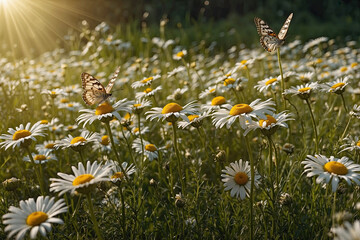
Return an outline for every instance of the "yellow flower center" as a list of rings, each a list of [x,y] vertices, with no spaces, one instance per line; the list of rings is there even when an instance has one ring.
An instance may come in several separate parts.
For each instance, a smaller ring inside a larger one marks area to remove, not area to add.
[[[144,93],[149,93],[153,90],[150,88],[148,88],[144,90]]]
[[[246,64],[247,60],[243,60],[240,62],[242,65]]]
[[[211,102],[211,104],[212,106],[219,105],[226,103],[226,99],[222,96],[218,96],[214,98],[213,98]]]
[[[164,106],[166,107],[163,108],[161,113],[164,114],[175,112],[179,112],[184,109],[183,108],[183,107],[176,103],[170,103]]]
[[[133,129],[133,133],[135,133],[139,132],[139,128],[138,127]]]
[[[330,88],[335,89],[341,87],[345,85],[346,84],[341,82],[336,84],[335,84]]]
[[[86,139],[80,136],[73,138],[70,143],[73,144],[80,142],[85,142],[86,140]]]
[[[64,98],[59,101],[62,103],[68,103],[70,101],[68,99]]]
[[[102,136],[101,140],[101,144],[104,145],[109,145],[110,141],[108,135],[103,135],[105,136]]]
[[[330,173],[333,173],[339,175],[346,175],[348,172],[348,170],[345,165],[339,162],[333,161],[326,163],[323,168],[324,168],[324,170]]]
[[[39,123],[44,124],[48,124],[49,123],[48,120],[41,120],[41,122]]]
[[[124,177],[124,176],[123,172],[116,172],[115,174],[111,176],[111,179],[118,179],[116,178],[123,179]]]
[[[188,118],[191,123],[194,119],[199,118],[199,115],[189,115]]]
[[[136,108],[143,106],[140,104],[134,104],[133,106]]]
[[[54,148],[55,143],[54,145],[54,143],[50,143],[46,145],[45,144],[45,148],[50,149]]]
[[[153,77],[149,77],[149,78],[144,79],[140,82],[143,83],[147,83],[149,81],[153,80]]]
[[[114,108],[107,102],[105,102],[101,104],[96,108],[95,113],[95,115],[100,115],[110,113],[114,111]]]
[[[26,224],[30,226],[35,226],[39,225],[44,222],[48,219],[48,215],[45,213],[41,211],[36,211],[38,212],[33,212],[30,214],[28,216],[26,220]]]
[[[265,120],[261,119],[260,121],[259,119],[259,123],[262,127],[263,125],[263,123],[266,122],[266,125],[264,126],[268,126],[272,124],[277,122],[275,118],[274,117],[270,115],[266,115],[267,119]]]
[[[55,91],[51,91],[51,95],[56,95],[57,93]]]
[[[41,160],[46,160],[47,159],[45,155],[36,155],[34,158],[34,160],[43,161]]]
[[[266,81],[265,85],[269,85],[278,80],[276,79],[278,78],[273,78],[271,79],[267,81]]]
[[[94,179],[94,176],[90,174],[83,174],[78,176],[73,180],[72,184],[73,186],[77,186],[81,184],[83,184],[89,182],[93,179]]]
[[[360,139],[356,144],[359,148],[360,146]]]
[[[225,86],[235,83],[235,79],[231,78],[228,78],[224,80],[224,86]]]
[[[130,113],[126,113],[124,117],[124,119],[129,120],[131,118],[131,114]]]
[[[323,60],[319,58],[319,59],[316,60],[317,65],[318,64],[323,62]]]
[[[154,144],[148,144],[146,145],[145,146],[145,150],[152,152],[155,152],[157,149]]]
[[[253,110],[249,105],[245,104],[237,104],[233,106],[230,111],[229,114],[230,115],[234,116],[239,115],[244,113],[248,113],[253,111]]]
[[[358,64],[359,63],[355,62],[351,64],[351,68],[353,68],[357,66]]]
[[[347,67],[343,67],[339,70],[342,72],[345,72],[349,69]]]
[[[234,177],[234,181],[239,185],[245,185],[248,181],[249,179],[246,173],[244,172],[237,172]]]
[[[74,105],[70,103],[66,106],[71,107],[75,106]]]
[[[180,58],[182,58],[184,56],[184,52],[182,51],[179,52],[175,55]]]
[[[215,88],[213,88],[209,90],[209,93],[211,93],[215,92]]]
[[[72,130],[73,128],[73,126],[69,125],[71,126],[67,126],[67,128],[68,130]]]
[[[308,91],[312,89],[310,87],[306,87],[304,88],[298,89],[299,92],[303,93]]]
[[[20,130],[16,131],[13,135],[13,140],[15,141],[19,139],[24,138],[31,135],[31,132],[27,130]]]

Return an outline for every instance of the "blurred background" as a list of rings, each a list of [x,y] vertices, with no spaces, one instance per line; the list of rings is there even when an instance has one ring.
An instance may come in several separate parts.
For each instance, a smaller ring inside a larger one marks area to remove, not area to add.
[[[125,37],[129,29],[142,31],[148,37],[160,36],[160,24],[163,24],[163,37],[170,39],[180,38],[188,43],[204,40],[209,43],[216,40],[218,49],[225,49],[242,43],[249,47],[259,42],[253,19],[256,15],[265,20],[277,33],[288,15],[294,11],[294,16],[288,34],[292,39],[299,38],[304,41],[322,36],[338,39],[346,39],[359,40],[360,32],[360,0],[316,0],[312,1],[294,0],[290,1],[278,0],[172,0],[43,0],[0,0],[0,30],[1,52],[11,52],[17,57],[34,57],[46,51],[59,47],[64,47],[68,36],[72,34],[81,33],[85,23],[91,30],[101,22],[106,21],[112,28],[119,28]],[[186,36],[182,35],[185,30]]]

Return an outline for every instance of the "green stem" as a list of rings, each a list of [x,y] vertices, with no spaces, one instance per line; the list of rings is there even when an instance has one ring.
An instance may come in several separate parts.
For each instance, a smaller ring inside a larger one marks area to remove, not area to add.
[[[79,151],[78,151],[80,155],[81,162],[82,162],[84,166],[86,165],[85,162],[83,154],[83,151],[81,150]]]
[[[281,80],[281,91],[280,95],[282,96],[283,101],[284,109],[286,109],[286,101],[285,101],[283,93],[284,93],[285,87],[285,82],[283,76],[283,72],[281,63],[280,48],[277,48],[277,55],[279,68],[280,72]]]
[[[102,235],[101,235],[97,220],[96,219],[94,212],[94,210],[91,198],[90,193],[87,193],[86,195],[88,202],[90,214],[91,219],[93,223],[93,227],[96,233],[97,237],[99,240],[103,240]]]
[[[272,179],[271,177],[273,169],[272,168],[273,165],[272,160],[272,145],[271,136],[267,136],[269,145],[269,178]]]
[[[318,136],[315,120],[312,110],[310,103],[308,99],[309,98],[305,99],[306,102],[309,109],[312,121],[313,129],[314,129],[315,139],[315,143],[316,153],[319,153],[318,148]]]
[[[233,88],[231,88],[235,95],[238,102],[239,103],[241,103],[242,102],[235,89]]]
[[[138,125],[139,135],[141,143],[142,154],[141,157],[141,167],[140,172],[142,173],[143,166],[144,162],[144,150],[145,152],[143,140],[141,132],[141,127],[140,114],[138,114]]]
[[[129,181],[127,174],[125,170],[122,165],[122,161],[121,161],[118,153],[116,147],[111,130],[110,126],[109,121],[106,121],[105,124],[106,129],[108,133],[112,147],[112,149],[113,149],[117,160],[121,169],[121,170],[124,174],[126,180]]]
[[[346,112],[347,113],[348,113],[348,109],[347,109],[344,97],[342,93],[340,94],[343,104],[344,108]]]
[[[121,199],[122,209],[122,224],[123,232],[123,236],[126,236],[126,217],[125,206],[124,197],[122,189],[122,186],[119,186],[120,195]]]
[[[132,153],[132,149],[130,144],[128,140],[125,135],[123,128],[122,126],[121,129],[120,127],[124,140],[125,138],[125,141],[129,150],[129,153],[133,164],[134,163],[135,165],[135,161]]]
[[[185,185],[184,183],[182,170],[183,166],[179,153],[177,143],[176,125],[176,122],[172,122],[173,130],[173,143],[177,159],[178,163],[178,167],[179,177],[181,183],[182,189],[182,194],[185,195]]]
[[[30,150],[29,147],[27,147],[25,148],[27,152],[34,169],[36,175],[39,183],[41,193],[44,197],[45,194],[44,187],[44,184],[42,180],[41,182],[41,178],[40,176],[37,168],[36,163],[35,163]]]
[[[255,178],[254,160],[253,157],[252,152],[248,138],[248,136],[245,136],[245,140],[248,154],[249,155],[251,172],[251,179],[250,198],[250,240],[253,240],[254,238],[254,226],[253,221],[254,215],[253,211],[254,195],[254,185],[255,181],[254,176]]]
[[[332,213],[332,227],[334,227],[335,223],[335,219],[336,203],[336,192],[335,190],[333,197]]]
[[[344,139],[345,136],[348,129],[350,125],[351,119],[353,118],[350,117],[345,128],[343,133],[340,139],[340,140]]]

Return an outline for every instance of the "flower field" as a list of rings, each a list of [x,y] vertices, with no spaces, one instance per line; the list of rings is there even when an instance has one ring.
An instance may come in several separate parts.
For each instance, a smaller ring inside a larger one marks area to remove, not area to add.
[[[0,129],[1,224],[0,239],[259,239],[354,239],[360,235],[359,211],[360,207],[360,149],[359,130],[360,109],[359,98],[360,56],[359,45],[356,41],[330,39],[326,36],[303,42],[293,36],[286,38],[285,45],[277,41],[272,52],[265,51],[257,41],[250,47],[239,44],[227,49],[216,48],[216,43],[203,41],[181,46],[178,39],[167,39],[165,31],[154,37],[142,31],[133,32],[111,27],[104,22],[92,29],[84,23],[81,34],[68,34],[66,44],[34,59],[11,60],[4,57],[0,59],[1,114]]]

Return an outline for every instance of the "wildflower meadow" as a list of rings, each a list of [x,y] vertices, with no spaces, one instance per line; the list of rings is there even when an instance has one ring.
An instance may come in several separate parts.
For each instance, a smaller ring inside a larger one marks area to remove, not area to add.
[[[236,44],[228,48],[217,48],[214,43],[206,40],[184,43],[186,33],[179,31],[176,38],[167,37],[166,22],[161,22],[158,34],[152,34],[144,28],[112,26],[104,22],[92,27],[83,20],[80,32],[71,32],[65,36],[65,44],[32,58],[12,59],[4,56],[0,58],[0,109],[2,117],[0,123],[0,203],[1,222],[0,239],[302,239],[358,239],[360,235],[360,154],[360,101],[360,52],[359,43],[353,39],[336,39],[321,35],[309,40],[301,40],[292,30],[297,14],[295,9],[282,15],[280,27],[276,28],[262,16],[254,15],[248,23],[259,38],[250,45]]]

